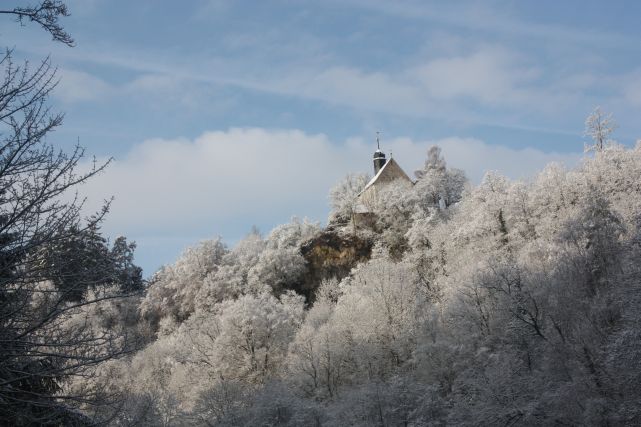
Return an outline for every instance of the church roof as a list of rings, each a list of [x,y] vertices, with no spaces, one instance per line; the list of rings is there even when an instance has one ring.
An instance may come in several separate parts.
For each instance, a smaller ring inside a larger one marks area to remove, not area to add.
[[[412,181],[393,158],[390,158],[381,168],[375,176],[369,181],[361,192],[361,194],[367,190],[370,187],[375,184],[380,180],[382,181],[386,175],[390,173],[389,169],[396,169],[395,173],[399,176],[395,178],[404,178],[411,183]]]

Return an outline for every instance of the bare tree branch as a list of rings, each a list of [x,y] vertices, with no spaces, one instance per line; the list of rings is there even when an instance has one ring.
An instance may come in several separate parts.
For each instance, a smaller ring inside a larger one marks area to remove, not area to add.
[[[6,14],[15,16],[17,21],[24,26],[25,21],[34,22],[38,24],[49,33],[51,34],[53,40],[61,42],[69,46],[74,46],[74,39],[67,33],[59,22],[59,18],[70,16],[66,5],[61,0],[43,0],[35,6],[19,7],[9,10],[0,10],[0,14]]]

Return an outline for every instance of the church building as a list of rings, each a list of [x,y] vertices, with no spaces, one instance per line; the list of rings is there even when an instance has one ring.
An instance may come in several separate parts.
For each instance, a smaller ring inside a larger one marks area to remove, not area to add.
[[[356,225],[363,225],[370,224],[374,219],[374,209],[378,200],[378,194],[383,187],[396,180],[402,180],[412,186],[413,182],[392,157],[388,160],[385,155],[380,149],[380,144],[378,136],[377,139],[377,149],[374,154],[373,158],[374,170],[374,176],[367,184],[358,196],[358,200],[355,207],[353,220]]]

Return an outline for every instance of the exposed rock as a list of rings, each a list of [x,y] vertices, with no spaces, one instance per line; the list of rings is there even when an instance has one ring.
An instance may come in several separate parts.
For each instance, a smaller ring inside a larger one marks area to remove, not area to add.
[[[369,239],[352,234],[343,234],[332,228],[327,228],[318,235],[302,245],[301,252],[307,263],[307,271],[304,276],[296,291],[306,296],[308,302],[312,303],[314,298],[314,292],[323,279],[335,278],[340,280],[349,274],[352,269],[359,263],[369,260],[372,251],[373,241]]]

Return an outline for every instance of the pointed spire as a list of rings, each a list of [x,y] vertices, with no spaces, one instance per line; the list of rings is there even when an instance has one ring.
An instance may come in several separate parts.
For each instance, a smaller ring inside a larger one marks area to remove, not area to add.
[[[380,131],[377,131],[376,134],[377,149],[375,153],[374,154],[374,174],[376,175],[385,164],[386,162],[385,154],[380,150]]]

